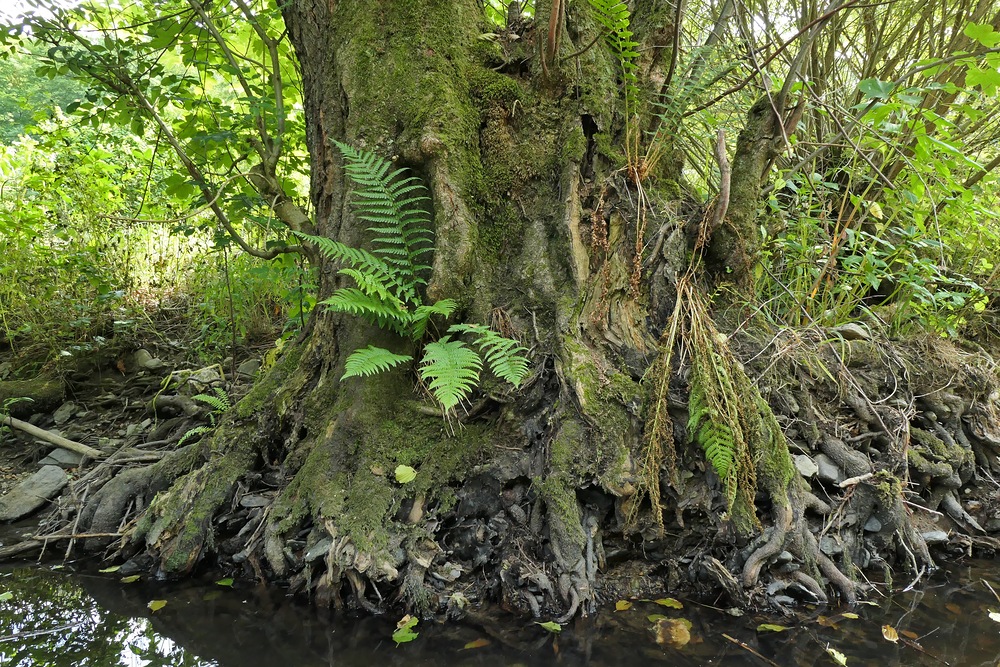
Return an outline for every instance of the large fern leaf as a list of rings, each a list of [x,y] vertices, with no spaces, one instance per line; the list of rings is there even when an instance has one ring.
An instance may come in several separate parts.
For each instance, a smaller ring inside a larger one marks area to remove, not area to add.
[[[421,257],[432,250],[429,218],[422,205],[428,198],[424,187],[416,177],[403,177],[405,169],[392,169],[391,162],[372,153],[355,149],[347,144],[335,142],[345,161],[345,171],[358,187],[354,192],[354,205],[359,218],[371,224],[369,231],[376,235],[373,241],[373,251],[389,269],[400,289],[399,297],[405,301],[418,302],[417,285],[425,282],[418,275],[431,267],[421,262]]]
[[[461,341],[451,340],[449,336],[445,336],[435,342],[429,343],[425,346],[420,371],[422,379],[428,383],[429,390],[447,411],[453,409],[461,401],[467,397],[478,383],[482,362],[478,354]]]
[[[621,68],[624,88],[626,116],[630,117],[634,114],[639,91],[637,74],[638,44],[633,37],[628,6],[623,0],[588,0],[595,13],[595,18],[607,31],[605,41],[618,60]]]
[[[467,333],[476,337],[475,342],[485,357],[487,364],[496,376],[518,387],[527,375],[529,368],[528,360],[522,353],[528,350],[520,345],[517,341],[503,336],[486,326],[477,324],[456,324],[449,327],[449,332],[456,333]]]
[[[345,360],[345,372],[341,379],[359,376],[367,377],[377,373],[385,371],[412,360],[412,356],[396,354],[385,349],[370,345],[363,349],[356,350]]]
[[[388,328],[402,335],[406,335],[410,316],[408,312],[401,308],[399,299],[383,300],[358,288],[349,287],[340,289],[335,292],[327,299],[319,303],[335,311],[342,312],[361,317],[380,328]]]

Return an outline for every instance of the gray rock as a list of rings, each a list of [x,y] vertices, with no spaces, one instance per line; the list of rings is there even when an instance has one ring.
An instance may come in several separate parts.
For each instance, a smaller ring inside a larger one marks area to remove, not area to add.
[[[793,457],[795,466],[799,472],[803,477],[810,478],[817,475],[819,470],[818,466],[811,457],[803,454],[798,454]]]
[[[843,552],[843,547],[838,540],[831,536],[825,535],[819,540],[819,547],[822,552],[828,556],[836,556]]]
[[[863,528],[864,531],[876,533],[882,531],[882,523],[878,518],[874,516],[870,516],[866,522]]]
[[[154,371],[158,370],[165,365],[163,361],[153,356],[145,349],[138,349],[134,355],[134,360],[137,366],[145,370]]]
[[[79,466],[83,458],[81,454],[60,448],[56,448],[45,457],[39,461],[39,465],[43,466],[50,465],[58,466],[68,470]]]
[[[58,494],[68,484],[68,478],[65,472],[60,467],[52,465],[43,467],[37,472],[24,480],[8,493],[0,498],[0,521],[14,521],[32,514],[46,504],[48,500]]]
[[[936,531],[931,531],[922,533],[922,537],[927,545],[947,543],[950,540],[947,532],[938,530]]]
[[[847,340],[871,340],[871,333],[867,328],[857,323],[846,323],[830,329],[830,334],[838,335]]]
[[[57,425],[61,425],[67,422],[77,410],[77,405],[71,401],[63,404],[53,413],[53,420]]]
[[[241,377],[250,379],[256,376],[261,367],[261,362],[257,359],[248,359],[239,365],[237,369],[237,375]]]
[[[844,479],[844,475],[834,461],[822,453],[815,456],[814,461],[818,468],[817,475],[821,481],[829,483],[838,483]]]
[[[326,555],[332,545],[332,538],[326,537],[308,549],[304,556],[305,562],[310,563]]]
[[[249,508],[264,507],[271,504],[272,499],[261,495],[247,495],[240,499],[240,507]]]

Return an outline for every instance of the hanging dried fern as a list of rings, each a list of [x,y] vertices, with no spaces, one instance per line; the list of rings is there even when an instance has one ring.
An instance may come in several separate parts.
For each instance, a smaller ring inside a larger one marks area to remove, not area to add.
[[[728,512],[739,529],[746,531],[758,525],[754,504],[758,465],[769,471],[768,489],[779,503],[793,471],[782,431],[765,399],[729,348],[725,337],[716,328],[709,314],[706,297],[693,284],[693,271],[678,280],[675,309],[660,342],[660,356],[645,378],[650,387],[646,424],[645,456],[639,477],[640,493],[650,498],[662,530],[662,513],[659,484],[661,472],[665,469],[674,487],[680,491],[676,470],[673,424],[668,412],[667,397],[675,350],[679,350],[691,369],[689,384],[688,429],[692,441],[698,443],[705,457],[722,483]]]

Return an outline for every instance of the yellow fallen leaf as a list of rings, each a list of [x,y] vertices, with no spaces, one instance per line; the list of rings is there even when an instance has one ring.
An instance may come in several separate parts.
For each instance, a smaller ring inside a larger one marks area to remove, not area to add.
[[[895,628],[889,625],[883,625],[881,629],[883,637],[888,641],[895,643],[899,641],[899,636]]]
[[[788,627],[776,624],[762,623],[757,626],[757,632],[780,632],[785,631],[789,629]]]
[[[657,604],[666,607],[676,609],[683,609],[683,604],[679,601],[673,598],[660,598],[653,601]]]
[[[845,612],[839,615],[843,618],[850,619],[858,619],[859,615],[855,613],[851,612]]]
[[[139,581],[141,575],[129,575],[131,576],[122,577],[121,580],[122,583],[133,583]]]
[[[677,649],[682,648],[688,644],[691,640],[690,630],[692,625],[687,619],[678,619],[664,618],[656,622],[653,629],[657,643],[668,647]]]
[[[481,648],[490,645],[490,640],[484,638],[480,638],[469,642],[462,648],[464,649],[472,649]]]
[[[159,600],[153,600],[148,603],[147,606],[153,613],[161,609],[167,605],[167,600],[157,599]]]
[[[845,655],[841,652],[831,647],[826,647],[826,651],[833,659],[838,665],[847,666],[847,659]]]
[[[616,611],[623,611],[628,610],[632,608],[632,602],[625,600],[617,600],[615,607]]]

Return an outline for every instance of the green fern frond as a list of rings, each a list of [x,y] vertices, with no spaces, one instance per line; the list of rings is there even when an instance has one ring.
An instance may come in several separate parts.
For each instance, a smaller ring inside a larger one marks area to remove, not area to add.
[[[410,319],[410,314],[401,308],[399,299],[385,300],[369,294],[358,288],[342,288],[333,293],[330,297],[319,303],[335,311],[342,312],[361,317],[381,328],[389,328],[401,335],[405,335]]]
[[[209,406],[215,411],[221,413],[228,411],[232,406],[231,400],[225,390],[220,387],[213,387],[214,395],[206,394],[202,393],[192,396],[192,400],[195,400],[204,403]]]
[[[351,377],[362,376],[366,377],[378,373],[386,371],[400,364],[412,361],[412,357],[408,355],[401,355],[393,353],[385,349],[370,345],[366,348],[356,350],[345,360],[345,372],[341,380]]]
[[[178,441],[177,447],[181,446],[187,441],[197,436],[210,432],[213,428],[206,426],[197,426],[186,431]]]
[[[630,117],[634,114],[638,93],[638,53],[636,49],[639,45],[633,38],[628,5],[622,0],[588,0],[595,13],[595,18],[608,32],[604,40],[618,60],[621,68],[625,93],[625,104],[626,116]]]
[[[457,307],[457,302],[451,299],[442,299],[430,305],[421,305],[414,310],[411,319],[411,339],[418,340],[423,337],[430,319],[434,315],[440,315],[444,317],[450,316]]]
[[[528,360],[522,353],[527,352],[527,348],[519,345],[518,341],[503,336],[486,326],[477,324],[456,324],[449,327],[449,332],[456,333],[467,333],[476,337],[476,344],[483,354],[489,367],[496,376],[518,387],[528,374],[529,366]]]
[[[326,237],[311,235],[299,232],[293,232],[300,238],[316,245],[320,252],[329,258],[347,263],[350,267],[363,272],[380,280],[383,284],[392,285],[397,292],[404,289],[395,271],[382,259],[363,249],[352,247]]]
[[[417,274],[429,268],[418,259],[431,250],[430,218],[421,205],[428,200],[423,184],[416,177],[404,177],[405,169],[392,170],[392,163],[372,153],[358,150],[346,144],[335,142],[345,161],[345,171],[354,183],[360,186],[354,193],[354,205],[360,219],[372,224],[368,229],[375,234],[373,254],[381,258],[399,284],[401,291],[398,296],[405,301],[418,302],[416,287],[419,283]]]
[[[453,409],[458,403],[467,397],[478,383],[482,362],[478,354],[460,341],[452,341],[449,336],[444,336],[440,340],[427,344],[424,349],[424,356],[421,362],[420,375],[425,382],[429,382],[428,388],[446,411]]]

